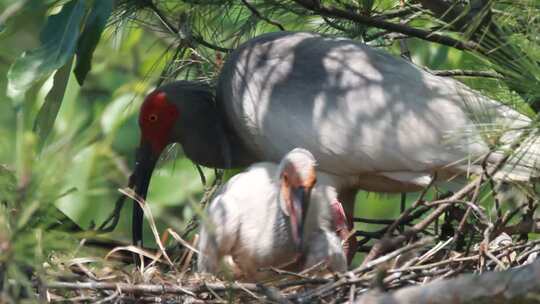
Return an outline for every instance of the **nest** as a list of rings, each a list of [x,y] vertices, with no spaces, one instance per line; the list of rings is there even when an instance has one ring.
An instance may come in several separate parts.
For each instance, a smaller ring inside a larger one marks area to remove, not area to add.
[[[334,303],[372,299],[374,292],[384,295],[408,286],[421,286],[428,287],[430,282],[440,279],[456,278],[460,280],[460,274],[469,273],[481,274],[492,271],[503,271],[534,262],[540,249],[540,240],[527,240],[527,234],[536,230],[536,220],[533,216],[537,202],[528,202],[491,221],[482,217],[482,208],[471,203],[466,204],[452,196],[446,199],[429,202],[418,200],[397,219],[377,232],[368,233],[359,231],[360,250],[369,251],[362,265],[342,274],[325,272],[324,265],[318,265],[301,273],[294,273],[278,269],[269,269],[275,273],[275,278],[270,281],[254,283],[244,283],[224,280],[199,274],[194,271],[194,261],[197,253],[189,241],[185,241],[175,234],[181,249],[169,254],[177,258],[171,260],[164,250],[153,253],[129,246],[116,248],[107,255],[107,259],[82,257],[71,260],[67,263],[57,263],[48,271],[41,289],[45,298],[51,302],[84,301],[107,303],[140,302],[188,303],[255,302],[299,303],[313,302]],[[119,261],[124,255],[118,254],[123,251],[145,257],[150,263],[139,267]],[[523,209],[527,210],[516,224],[508,224]],[[436,220],[444,214],[444,223],[436,225]],[[366,245],[370,239],[375,239],[372,246]],[[410,228],[398,229],[409,224]]]
[[[161,263],[136,268],[132,265],[106,263],[94,258],[76,258],[48,273],[47,280],[42,289],[47,300],[53,302],[75,302],[82,301],[108,303],[123,303],[127,302],[150,303],[227,303],[266,302],[289,303],[339,303],[356,300],[360,301],[367,293],[375,291],[381,294],[408,286],[423,286],[437,279],[454,277],[463,273],[480,273],[494,270],[499,271],[530,263],[535,259],[540,248],[540,240],[530,241],[514,241],[506,234],[502,234],[485,247],[481,242],[468,252],[459,252],[449,249],[452,240],[436,241],[432,238],[425,238],[388,253],[344,274],[333,274],[319,275],[322,265],[301,273],[293,273],[273,268],[277,276],[271,281],[255,283],[243,283],[220,280],[214,277],[202,276],[192,271],[192,266],[169,267]],[[481,286],[468,286],[476,288]]]
[[[173,237],[177,245],[176,250],[166,250],[164,237],[159,237],[149,210],[139,198],[134,197],[142,206],[153,230],[160,249],[153,253],[132,246],[116,247],[104,258],[77,258],[65,263],[55,263],[41,280],[40,291],[42,298],[52,302],[83,301],[105,303],[144,302],[181,303],[236,303],[259,302],[286,303],[354,303],[475,303],[479,301],[508,300],[537,303],[539,297],[530,296],[540,294],[540,261],[535,261],[540,250],[540,240],[530,240],[529,236],[540,230],[535,212],[538,204],[535,195],[525,195],[519,204],[502,201],[490,177],[496,167],[477,177],[457,192],[429,200],[425,198],[432,187],[428,186],[408,208],[404,208],[400,216],[394,220],[355,219],[355,221],[382,225],[381,229],[374,231],[357,231],[359,251],[366,253],[362,264],[345,273],[329,273],[322,263],[300,273],[294,273],[278,269],[265,269],[276,274],[271,281],[244,283],[196,274],[194,266],[197,252],[194,246],[196,238],[185,240],[197,225],[191,222],[181,236],[169,228],[165,235]],[[132,264],[119,262],[121,251],[138,256],[139,268]],[[494,203],[489,214],[480,203],[488,194]],[[208,200],[217,185],[206,193],[204,200]]]

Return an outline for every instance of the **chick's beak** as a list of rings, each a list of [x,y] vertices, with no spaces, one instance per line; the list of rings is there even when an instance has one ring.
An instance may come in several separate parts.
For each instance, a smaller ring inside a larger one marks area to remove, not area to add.
[[[306,215],[308,210],[310,196],[305,187],[293,187],[291,190],[290,217],[292,233],[293,240],[298,250],[302,249],[303,243],[303,233]]]

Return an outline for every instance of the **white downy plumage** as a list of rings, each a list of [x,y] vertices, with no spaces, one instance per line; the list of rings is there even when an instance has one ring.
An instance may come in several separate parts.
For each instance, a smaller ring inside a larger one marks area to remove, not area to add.
[[[200,232],[198,269],[202,272],[217,274],[220,270],[220,264],[225,256],[230,255],[243,274],[243,278],[249,280],[260,279],[272,275],[267,272],[258,272],[258,268],[277,267],[293,262],[300,252],[306,260],[301,268],[308,267],[325,260],[332,271],[346,271],[346,261],[339,239],[335,233],[330,203],[336,195],[332,186],[328,184],[325,176],[317,173],[317,182],[311,193],[304,222],[303,242],[298,251],[293,237],[290,214],[282,190],[283,185],[282,174],[286,169],[287,165],[292,164],[304,178],[314,169],[315,163],[312,154],[303,149],[294,149],[284,157],[279,165],[266,162],[253,165],[227,182],[213,200],[207,209]]]

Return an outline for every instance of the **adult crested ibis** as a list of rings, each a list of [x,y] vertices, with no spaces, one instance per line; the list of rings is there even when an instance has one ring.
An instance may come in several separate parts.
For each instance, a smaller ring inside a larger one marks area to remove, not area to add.
[[[235,176],[226,183],[208,207],[200,234],[198,268],[202,272],[218,274],[220,262],[224,256],[230,255],[244,277],[252,280],[267,277],[268,273],[259,273],[258,268],[277,267],[290,264],[293,270],[302,270],[325,260],[331,270],[343,272],[347,268],[346,259],[339,240],[334,230],[335,224],[331,208],[331,201],[326,184],[316,185],[317,175],[315,171],[315,160],[310,152],[304,149],[297,148],[286,154],[278,165],[268,162],[258,163],[249,167],[246,171]]]
[[[140,196],[145,196],[154,165],[160,154],[169,143],[179,142],[190,159],[201,165],[217,168],[241,167],[259,161],[278,161],[295,146],[310,150],[318,162],[318,170],[334,175],[334,184],[348,217],[352,217],[354,196],[358,189],[381,192],[401,192],[416,191],[428,184],[433,176],[443,181],[454,175],[478,171],[484,163],[490,166],[503,156],[503,152],[490,153],[492,146],[507,147],[530,122],[527,117],[508,107],[481,95],[453,79],[438,77],[404,60],[358,42],[346,39],[329,38],[310,33],[277,32],[263,35],[246,42],[231,54],[223,67],[215,91],[205,84],[180,81],[170,83],[156,89],[146,97],[140,112],[141,140],[134,172],[129,183]],[[525,180],[535,173],[534,166],[538,144],[531,141],[498,174],[507,178]],[[134,242],[141,239],[142,211],[135,207],[133,224]],[[502,134],[499,140],[495,140],[495,134]]]

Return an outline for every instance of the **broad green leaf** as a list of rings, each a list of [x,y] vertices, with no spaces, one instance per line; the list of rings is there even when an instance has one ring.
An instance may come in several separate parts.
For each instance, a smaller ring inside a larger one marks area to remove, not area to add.
[[[69,79],[73,60],[72,59],[56,72],[54,79],[53,86],[45,98],[45,101],[38,114],[34,123],[34,130],[39,138],[38,147],[42,147],[54,124],[64,96]]]
[[[79,39],[76,51],[77,57],[77,61],[74,72],[78,82],[82,86],[87,74],[91,68],[91,60],[95,49],[100,39],[102,33],[105,28],[108,19],[112,12],[113,1],[107,0],[95,0],[90,13],[86,20],[84,29]]]
[[[55,70],[63,66],[69,58],[73,55],[80,29],[80,24],[84,14],[84,1],[80,0],[72,0],[66,4],[58,14],[49,17],[41,33],[40,37],[41,45],[36,49],[24,52],[14,63],[8,72],[8,95],[13,98],[22,96],[29,87],[35,82],[48,76]]]

